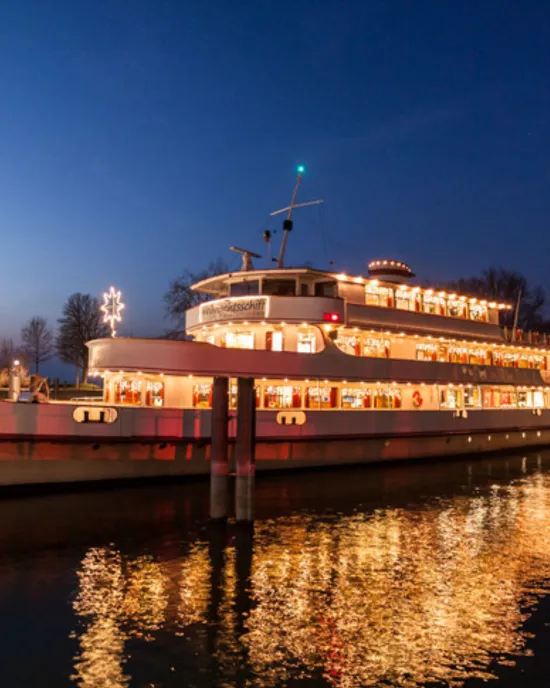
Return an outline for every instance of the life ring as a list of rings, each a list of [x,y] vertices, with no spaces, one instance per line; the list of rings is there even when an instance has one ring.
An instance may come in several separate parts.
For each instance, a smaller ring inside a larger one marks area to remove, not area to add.
[[[415,390],[413,393],[412,397],[412,401],[413,405],[416,409],[421,407],[423,403],[423,399],[419,391]]]

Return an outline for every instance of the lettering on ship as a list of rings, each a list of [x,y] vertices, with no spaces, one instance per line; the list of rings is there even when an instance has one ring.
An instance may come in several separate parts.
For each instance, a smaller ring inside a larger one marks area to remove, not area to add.
[[[262,319],[267,317],[268,303],[268,297],[262,296],[251,298],[244,298],[226,299],[202,304],[200,310],[200,322],[205,323],[216,321],[235,320]]]

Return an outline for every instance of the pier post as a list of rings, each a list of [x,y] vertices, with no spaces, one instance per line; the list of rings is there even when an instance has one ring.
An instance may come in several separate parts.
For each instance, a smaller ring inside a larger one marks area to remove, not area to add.
[[[253,521],[253,502],[255,467],[255,432],[256,410],[254,382],[254,378],[238,378],[237,417],[236,442],[235,448],[236,460],[236,488],[235,495],[236,517],[237,522]]]
[[[215,519],[222,519],[227,517],[228,471],[228,378],[216,377],[213,382],[212,398],[211,457],[210,502],[210,518]]]

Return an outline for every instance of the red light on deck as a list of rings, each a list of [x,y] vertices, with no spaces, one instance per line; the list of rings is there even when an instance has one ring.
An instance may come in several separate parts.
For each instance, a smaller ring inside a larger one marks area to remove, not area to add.
[[[333,322],[340,322],[340,314],[333,312],[325,312],[324,315],[324,321]]]

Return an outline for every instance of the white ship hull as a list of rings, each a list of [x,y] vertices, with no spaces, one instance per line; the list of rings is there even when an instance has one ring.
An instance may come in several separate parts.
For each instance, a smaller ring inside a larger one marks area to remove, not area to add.
[[[118,408],[118,422],[111,424],[75,423],[72,416],[75,406],[68,404],[16,404],[0,403],[0,484],[5,486],[164,477],[208,474],[210,466],[210,410]],[[492,411],[484,410],[469,413],[467,418],[457,417],[450,411],[384,411],[352,412],[315,410],[307,411],[304,425],[282,425],[277,422],[277,412],[261,411],[257,413],[256,466],[258,470],[270,470],[328,466],[422,458],[439,458],[492,451],[502,451],[550,444],[550,410],[538,415],[529,410]],[[229,440],[235,437],[235,418],[229,421]]]

